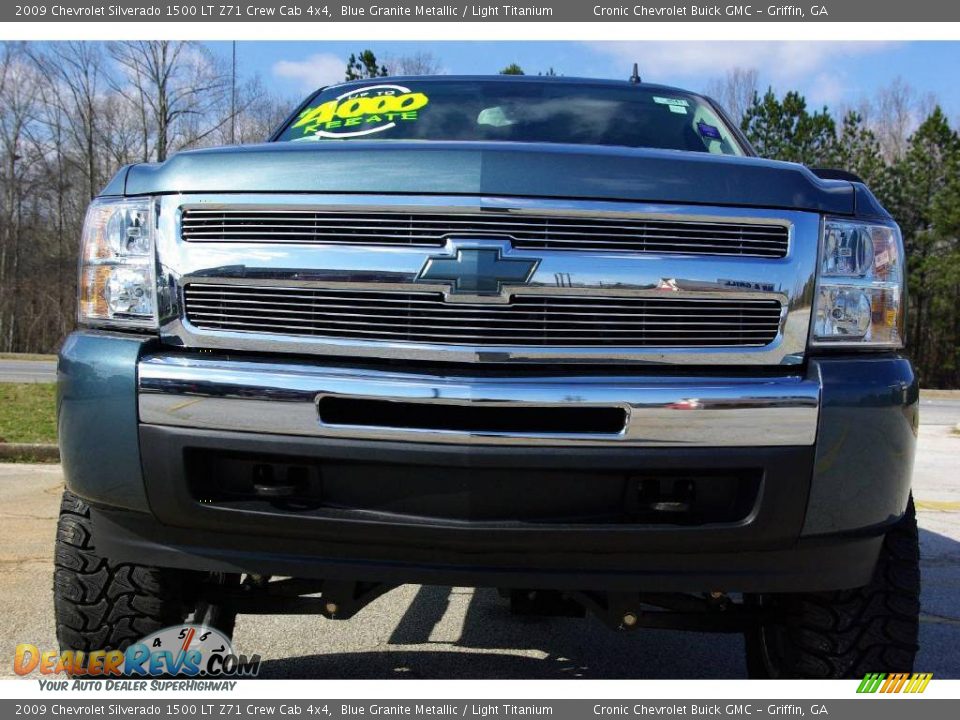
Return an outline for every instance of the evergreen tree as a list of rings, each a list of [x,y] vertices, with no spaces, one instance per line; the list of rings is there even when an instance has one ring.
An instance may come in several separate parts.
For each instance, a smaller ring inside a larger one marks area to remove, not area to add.
[[[828,165],[855,173],[879,196],[884,194],[885,188],[889,182],[878,139],[872,130],[866,126],[861,115],[854,111],[849,111],[843,119],[839,135]]]
[[[934,269],[933,298],[934,309],[932,313],[936,346],[940,350],[931,371],[924,376],[940,387],[960,387],[960,151],[955,150],[947,160],[945,171],[945,181],[933,202],[932,219],[940,240],[938,261]]]
[[[940,107],[936,107],[910,138],[904,157],[893,167],[895,191],[888,200],[890,210],[901,226],[907,254],[911,303],[910,332],[912,354],[924,380],[947,373],[956,373],[956,367],[945,367],[944,363],[956,360],[956,346],[960,336],[951,331],[946,339],[942,338],[945,322],[960,329],[952,296],[944,305],[944,291],[951,286],[950,270],[958,263],[956,208],[960,198],[956,173],[960,165],[960,141]]]
[[[346,81],[361,79],[384,77],[388,75],[388,71],[386,66],[378,64],[377,58],[371,49],[362,50],[358,55],[351,54],[347,63],[345,77]]]
[[[525,73],[519,65],[515,63],[511,63],[502,69],[498,74],[505,75],[525,75]]]
[[[796,92],[788,92],[780,101],[770,87],[762,98],[756,93],[752,104],[747,110],[742,121],[742,128],[760,155],[767,158],[802,163],[813,166],[824,166],[835,153],[836,139],[836,124],[826,109],[809,114],[804,97]]]

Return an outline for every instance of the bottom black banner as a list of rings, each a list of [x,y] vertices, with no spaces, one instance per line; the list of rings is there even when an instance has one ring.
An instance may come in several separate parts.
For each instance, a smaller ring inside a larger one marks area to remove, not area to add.
[[[399,700],[237,700],[231,699],[147,700],[65,700],[0,701],[0,718],[21,717],[45,718],[105,716],[149,716],[163,718],[260,718],[274,716],[343,720],[360,718],[391,717],[429,718],[435,720],[536,716],[570,720],[621,717],[697,717],[730,718],[796,717],[840,719],[903,720],[907,711],[911,720],[937,719],[958,716],[960,701],[899,695],[881,696],[872,695],[840,700],[698,700],[694,701],[652,700]]]

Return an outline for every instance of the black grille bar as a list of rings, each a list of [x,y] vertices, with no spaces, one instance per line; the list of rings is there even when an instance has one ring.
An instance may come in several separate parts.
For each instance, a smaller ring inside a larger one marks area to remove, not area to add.
[[[347,212],[258,208],[257,209],[184,209],[181,221],[182,238],[189,242],[366,244],[440,247],[448,236],[509,238],[516,249],[604,252],[634,252],[783,258],[788,252],[789,227],[777,224],[646,219],[618,217],[532,215],[515,213],[455,213]]]
[[[779,333],[782,307],[778,300],[708,298],[702,299],[532,295],[514,296],[509,304],[491,305],[447,302],[440,293],[367,291],[192,283],[183,288],[187,320],[198,329],[297,336],[480,346],[649,347],[756,347],[771,344]]]

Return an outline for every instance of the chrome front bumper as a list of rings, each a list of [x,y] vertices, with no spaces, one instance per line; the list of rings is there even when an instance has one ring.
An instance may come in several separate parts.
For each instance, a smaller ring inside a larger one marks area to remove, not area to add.
[[[479,377],[418,374],[313,365],[308,363],[222,359],[196,355],[152,355],[139,361],[138,392],[140,422],[144,424],[282,435],[480,445],[710,447],[809,446],[815,442],[820,402],[820,383],[816,379],[790,375],[772,377],[547,375],[539,376]],[[319,403],[326,397],[407,403],[413,413],[422,405],[473,408],[622,408],[625,422],[620,432],[460,431],[383,424],[376,416],[354,424],[328,424],[320,420]]]

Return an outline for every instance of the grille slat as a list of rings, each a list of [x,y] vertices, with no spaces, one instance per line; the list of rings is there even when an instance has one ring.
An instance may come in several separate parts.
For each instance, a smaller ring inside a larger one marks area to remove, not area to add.
[[[241,208],[237,209],[184,209],[181,220],[182,238],[189,242],[371,244],[410,246],[442,246],[449,235],[510,237],[515,248],[520,249],[677,253],[781,258],[787,255],[790,228],[780,224],[564,216],[475,212],[463,213],[439,213],[381,212],[362,213],[296,209]]]
[[[183,289],[188,322],[201,329],[317,337],[452,344],[590,347],[755,347],[770,344],[778,335],[782,307],[777,300],[698,299],[564,296],[515,296],[509,304],[482,306],[445,301],[441,293],[421,292],[363,291],[193,283]]]
[[[312,222],[301,225],[243,222],[238,222],[228,225],[218,225],[206,224],[197,229],[190,229],[190,239],[200,236],[215,236],[225,233],[232,233],[240,235],[253,234],[260,234],[266,231],[273,233],[282,233],[287,230],[296,230],[301,232],[288,234],[303,234],[302,231],[350,230],[351,233],[371,231],[371,235],[381,236],[385,227],[364,225],[359,219],[356,223],[345,223],[341,225],[320,225]],[[578,236],[583,235],[585,230],[593,234],[602,229],[602,236],[634,238],[638,228],[581,226],[573,229],[563,229],[551,228],[541,234],[555,236],[569,235]],[[776,234],[757,232],[720,229],[711,229],[710,233],[711,237],[730,238],[751,242],[764,242],[776,237]],[[683,229],[641,228],[649,238],[683,240],[703,237],[703,231],[690,230],[685,235]],[[498,234],[518,234],[526,236],[534,236],[538,234],[523,226],[492,225]],[[447,228],[456,225],[452,222],[440,225],[437,229],[448,233]],[[481,227],[484,223],[469,223],[469,227]],[[437,237],[436,233],[424,233],[424,237]],[[410,233],[404,233],[396,236],[405,238]]]
[[[290,295],[281,295],[276,291],[284,289],[264,286],[257,289],[264,291],[258,294],[256,299],[243,301],[260,303],[265,301],[261,299],[266,297],[290,299],[296,302],[321,300],[327,298],[343,300],[343,294],[339,296],[324,295],[324,291],[319,291],[315,294],[298,293]],[[435,300],[404,299],[400,300],[388,297],[362,297],[362,291],[343,290],[342,293],[348,293],[351,306],[357,303],[370,302],[381,304],[408,304],[435,305]],[[551,296],[550,300],[554,307],[575,308],[584,308],[592,314],[598,307],[587,298],[571,297],[558,295]],[[195,297],[238,298],[250,297],[248,293],[242,291],[234,292],[228,289],[221,291],[208,292],[191,290]],[[721,308],[731,301],[725,299],[697,298],[696,302],[702,303],[704,312],[711,312],[710,304],[717,304]],[[448,302],[447,306],[461,308],[467,311],[485,312],[489,306],[463,305]],[[629,304],[617,305],[613,303],[619,298],[610,298],[611,304],[604,304],[603,308],[635,309],[634,305]],[[401,296],[414,295],[411,293],[395,293]],[[588,301],[584,303],[576,302],[582,299]],[[737,313],[751,309],[747,307]],[[231,288],[229,284],[223,288]],[[761,306],[758,310],[765,310]]]
[[[500,341],[518,343],[521,338],[516,335],[503,334],[499,335],[493,335],[486,333],[432,333],[424,331],[418,333],[418,337],[421,341],[425,340],[441,342],[448,342],[452,339],[457,342]],[[406,337],[408,333],[376,330],[364,330],[344,329],[343,332],[358,333],[365,335],[388,336],[393,340]],[[679,336],[661,336],[655,338],[656,342],[647,343],[652,346],[659,346],[665,342],[672,346],[676,343],[686,346],[686,338]],[[238,321],[229,323],[223,322],[223,329],[230,329],[234,326],[239,329],[248,328],[256,332],[261,332],[260,325],[256,323]],[[271,327],[299,331],[292,334],[298,334],[304,328],[299,325],[282,325],[272,324]],[[726,342],[717,342],[722,338],[704,338],[704,342],[711,341],[713,346],[723,346],[730,344]],[[579,338],[557,338],[552,344],[562,345],[567,341],[579,342]],[[616,346],[623,343],[609,341],[603,344],[609,346]],[[529,344],[525,342],[518,344]]]
[[[690,320],[688,315],[668,312],[660,313],[604,313],[603,318],[597,319],[594,313],[578,313],[558,312],[530,309],[523,312],[536,319],[522,320],[516,318],[500,317],[499,322],[531,322],[564,323],[568,322],[609,324],[605,318],[613,316],[618,318],[617,323],[663,323],[682,324]],[[366,306],[358,308],[343,304],[311,304],[309,310],[299,309],[299,306],[267,304],[258,304],[254,301],[232,302],[232,309],[238,312],[279,313],[298,315],[313,315],[319,312],[370,318],[403,317],[406,310],[394,306],[383,308],[378,312],[368,312],[379,309]],[[709,315],[696,320],[693,324],[715,324],[728,325],[730,320],[751,324],[765,324],[772,318],[779,317],[779,311],[769,311],[749,315],[739,314]],[[434,318],[462,322],[490,316],[487,312],[475,310],[464,310],[454,307],[430,308]],[[194,314],[223,312],[223,306],[213,301],[192,300],[191,307]]]
[[[353,226],[346,228],[296,228],[272,226],[268,228],[244,229],[230,228],[229,232],[239,242],[259,241],[260,237],[268,233],[271,238],[313,238],[313,232],[307,233],[303,230],[338,230],[349,229],[350,233],[347,237],[376,238],[387,240],[416,237],[431,241],[437,240],[436,245],[440,245],[438,236],[428,234],[416,236],[408,234],[390,235],[380,232],[369,232],[377,229]],[[583,233],[567,232],[551,232],[551,238],[545,238],[543,242],[569,243],[591,245],[622,241],[632,241],[637,236],[633,233],[611,233],[607,232],[589,237],[583,237]],[[662,243],[683,242],[692,247],[727,248],[728,238],[717,236],[722,242],[706,242],[701,236],[663,235],[650,234],[645,241],[649,243]],[[221,241],[225,231],[221,230],[194,231],[190,235],[190,241]],[[734,236],[729,237],[739,243],[755,246],[759,249],[768,247],[769,243],[768,239]],[[522,240],[530,234],[503,230],[486,235],[509,236]],[[290,229],[300,230],[300,232],[286,232]],[[560,237],[571,234],[572,238]]]
[[[423,225],[435,224],[448,225],[462,224],[488,226],[508,226],[512,224],[524,228],[528,221],[534,219],[553,227],[594,228],[603,226],[626,229],[644,226],[682,229],[686,227],[693,228],[709,225],[721,230],[726,226],[758,233],[778,231],[781,225],[743,224],[706,221],[616,218],[597,216],[555,216],[519,214],[507,214],[497,217],[497,213],[452,213],[433,215],[422,213],[385,213],[379,216],[371,214],[350,214],[331,211],[258,209],[252,211],[184,209],[184,218],[190,220],[203,220],[208,224],[227,220],[230,225],[239,222],[272,223],[272,215],[277,215],[280,220],[292,222],[316,222],[318,218],[326,222],[335,222],[352,224],[365,222],[398,224],[398,217]]]
[[[251,315],[251,313],[271,313],[267,310],[247,311],[243,314],[225,313],[220,311],[197,309],[193,311],[193,317],[200,318],[207,317],[215,320],[226,318],[278,322],[297,322],[312,323],[312,320],[301,320],[284,315],[266,314]],[[705,328],[702,332],[727,332],[730,322],[710,322],[690,323],[665,320],[618,321],[624,328],[604,330],[611,332],[630,332],[635,330],[634,325],[645,327],[664,325],[670,326],[683,325],[692,325]],[[555,332],[594,332],[592,325],[610,325],[609,321],[576,319],[576,324],[588,326],[583,328],[571,329],[563,326],[572,324],[567,320],[544,319],[528,320],[512,318],[497,318],[497,322],[533,326],[544,324],[556,324]],[[367,314],[338,313],[337,319],[324,319],[329,324],[369,324],[368,320],[356,318],[382,319],[381,317]],[[443,316],[445,317],[432,319],[432,323],[451,323],[455,329],[486,329],[485,326],[471,326],[467,324],[479,318]],[[738,323],[751,331],[767,332],[769,321]],[[410,327],[429,328],[451,327],[450,325],[409,322]],[[301,311],[301,314],[316,315],[311,311]],[[649,332],[660,332],[652,328]],[[719,326],[715,331],[712,326]]]

